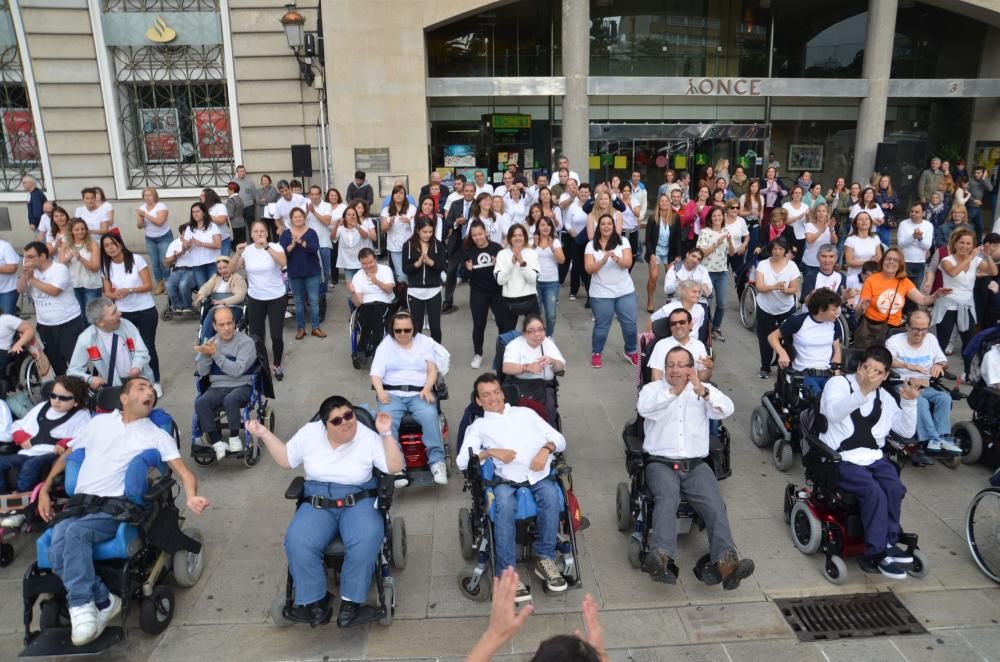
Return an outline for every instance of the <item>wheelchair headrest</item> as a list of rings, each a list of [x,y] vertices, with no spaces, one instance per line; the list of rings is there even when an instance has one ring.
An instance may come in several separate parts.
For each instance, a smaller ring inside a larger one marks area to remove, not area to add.
[[[507,345],[512,341],[523,334],[516,329],[498,335],[495,348],[495,355],[492,368],[495,373],[502,377],[502,366],[504,353]]]
[[[666,317],[653,320],[651,329],[656,340],[672,336],[671,335],[669,321],[669,315]]]
[[[848,374],[855,373],[863,360],[865,352],[864,350],[853,348],[847,348],[843,350],[843,356],[842,360],[843,364],[843,373]]]
[[[40,392],[41,398],[43,402],[49,399],[53,390],[55,382],[53,381],[47,381],[42,384]]]
[[[151,469],[155,469],[162,475],[167,475],[169,470],[166,464],[162,462],[160,455],[156,450],[149,449],[141,452],[131,460],[126,471],[124,496],[130,500],[140,505],[144,503],[143,499],[148,487],[147,477]],[[67,494],[74,495],[80,469],[85,458],[86,449],[79,449],[71,452],[66,461],[65,478],[64,486]]]

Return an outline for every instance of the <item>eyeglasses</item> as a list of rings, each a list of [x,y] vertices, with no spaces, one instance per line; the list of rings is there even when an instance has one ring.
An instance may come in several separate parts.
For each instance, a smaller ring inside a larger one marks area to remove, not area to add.
[[[545,331],[544,327],[540,327],[538,328],[529,328],[524,331],[527,333],[542,333]]]
[[[673,320],[671,321],[670,322],[670,327],[673,327],[685,325],[689,323],[688,320]]]
[[[49,399],[53,399],[64,402],[68,402],[74,400],[76,396],[70,395],[62,395],[54,393],[49,394]]]
[[[329,424],[335,426],[339,426],[343,423],[354,419],[355,415],[353,411],[347,410],[342,416],[338,416],[331,419],[326,422]]]
[[[919,334],[925,334],[929,332],[929,328],[930,327],[920,328],[909,327],[909,331]]]
[[[407,328],[397,328],[393,329],[393,333],[396,335],[411,334],[415,330],[411,327]]]

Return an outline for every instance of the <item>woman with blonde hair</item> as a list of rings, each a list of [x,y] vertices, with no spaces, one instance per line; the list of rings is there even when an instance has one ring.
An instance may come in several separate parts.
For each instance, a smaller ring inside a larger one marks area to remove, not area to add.
[[[169,211],[165,204],[159,201],[158,191],[153,187],[147,187],[142,191],[143,201],[136,209],[136,227],[144,231],[145,243],[155,285],[153,294],[158,295],[165,293],[165,281],[170,271],[165,264],[165,256],[168,247],[173,240],[173,235],[168,222]]]
[[[86,222],[78,218],[70,222],[68,232],[69,240],[63,243],[58,256],[59,261],[67,266],[70,272],[74,292],[81,309],[81,313],[86,318],[86,303],[100,297],[103,291],[103,283],[101,275],[100,248],[92,236]]]
[[[644,241],[646,261],[648,265],[647,290],[647,312],[652,313],[656,307],[654,303],[655,292],[660,273],[660,265],[667,269],[680,257],[681,237],[681,227],[679,217],[672,209],[668,195],[664,194],[659,196],[651,219],[647,222]]]

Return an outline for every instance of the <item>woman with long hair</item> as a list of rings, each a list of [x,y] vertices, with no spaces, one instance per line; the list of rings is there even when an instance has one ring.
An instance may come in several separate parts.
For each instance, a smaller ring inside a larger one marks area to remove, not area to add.
[[[334,187],[329,189],[325,194],[324,201],[331,206],[331,222],[327,229],[332,242],[332,246],[330,250],[330,258],[329,281],[331,285],[336,285],[339,281],[339,269],[338,265],[339,259],[339,247],[336,237],[335,225],[344,215],[347,208],[347,205],[338,189]]]
[[[70,238],[71,219],[67,211],[62,207],[57,205],[53,209],[51,216],[51,224],[44,240],[49,250],[51,256],[56,256],[63,247],[69,242]]]
[[[215,272],[215,259],[221,252],[222,239],[218,225],[211,221],[209,211],[205,204],[200,201],[191,205],[189,222],[187,228],[182,235],[182,239],[185,249],[189,249],[189,257],[195,277],[197,289],[201,287]]]
[[[844,261],[847,268],[847,278],[856,277],[860,274],[863,264],[868,261],[881,261],[883,251],[881,241],[873,232],[871,217],[866,210],[855,215],[852,222],[852,235],[846,239],[844,254]]]
[[[786,224],[787,212],[784,208],[779,207],[772,210],[770,216],[770,222],[767,228],[761,232],[760,244],[753,252],[762,259],[769,257],[769,247],[773,245],[774,239],[783,238],[786,242],[786,252],[789,258],[794,258],[795,244],[794,230]]]
[[[729,268],[737,277],[737,284],[740,276],[744,273],[750,245],[750,232],[745,219],[740,216],[740,202],[733,197],[724,205],[725,217],[724,230],[730,237],[736,250],[728,257]],[[721,287],[725,286],[723,281]]]
[[[152,268],[153,277],[155,282],[154,295],[165,293],[165,281],[168,275],[168,270],[164,263],[164,258],[167,248],[173,240],[173,234],[168,222],[169,211],[165,204],[159,201],[158,192],[154,187],[148,187],[143,190],[143,203],[136,208],[136,220],[137,228],[143,230],[145,238],[145,244]]]
[[[81,314],[86,318],[86,303],[101,296],[103,292],[103,284],[101,274],[100,247],[92,237],[86,222],[82,219],[74,219],[70,225],[70,241],[63,244],[57,258],[69,269],[75,294],[81,310]]]
[[[308,226],[305,210],[295,207],[289,213],[289,227],[282,232],[279,243],[286,254],[287,275],[293,294],[297,331],[295,339],[300,340],[306,336],[305,325],[305,306],[308,301],[311,326],[311,334],[316,337],[325,338],[327,334],[320,328],[320,285],[323,275],[319,257],[319,239],[315,231]]]
[[[639,249],[640,244],[639,239],[640,227],[641,203],[637,197],[633,195],[631,184],[626,181],[621,188],[621,201],[625,207],[625,211],[621,212],[623,220],[623,235],[629,244],[634,256],[640,256]],[[635,260],[632,261],[634,266]]]
[[[536,284],[539,271],[538,255],[529,245],[527,231],[523,225],[515,224],[510,227],[507,234],[507,246],[497,256],[493,273],[502,289],[503,298],[515,326],[519,316],[538,312],[538,294]]]
[[[607,215],[613,218],[615,225],[615,230],[619,235],[623,235],[623,214],[612,206],[612,200],[610,191],[606,188],[599,187],[595,194],[592,208],[587,218],[587,234],[588,240],[593,240],[597,233],[597,223],[601,216]]]
[[[647,222],[644,241],[646,262],[648,266],[647,285],[647,312],[652,313],[655,309],[655,292],[657,288],[661,265],[667,270],[681,255],[682,230],[679,217],[673,210],[670,203],[669,195],[665,194],[659,196],[651,219]]]
[[[100,243],[101,274],[103,281],[103,296],[115,302],[123,318],[129,320],[137,329],[150,354],[150,367],[153,373],[155,389],[158,397],[162,397],[159,364],[155,341],[159,317],[152,294],[153,284],[151,271],[145,259],[140,255],[135,255],[126,247],[119,234],[110,232],[102,236]]]
[[[287,298],[286,286],[282,277],[282,269],[287,265],[287,254],[278,243],[269,242],[269,226],[263,219],[252,222],[250,229],[250,243],[238,245],[231,269],[237,272],[242,266],[246,273],[248,282],[246,315],[249,323],[249,333],[262,341],[266,339],[265,328],[270,330],[274,378],[280,381],[285,377],[281,365],[284,346],[282,328]]]
[[[413,234],[404,246],[403,253],[403,267],[408,279],[407,298],[409,311],[417,334],[423,329],[425,317],[428,321],[432,338],[440,344],[442,340],[441,321],[442,299],[442,286],[441,273],[447,271],[447,251],[441,240],[435,236],[436,226],[433,198],[425,197],[420,204],[431,203],[430,214],[418,216]]]
[[[541,219],[546,218],[539,203],[533,203],[529,208],[527,217],[525,219],[524,224],[528,233],[529,239],[529,245],[534,246],[535,236],[537,232],[537,227],[538,223]]]
[[[712,206],[710,202],[711,194],[708,186],[699,186],[695,199],[690,201],[681,210],[681,224],[683,233],[681,250],[684,255],[692,248],[696,246],[699,233],[704,226]]]
[[[490,239],[485,226],[481,219],[472,214],[474,219],[470,224],[468,234],[463,243],[463,260],[464,272],[463,277],[470,285],[470,308],[473,319],[472,337],[474,354],[471,365],[474,370],[481,367],[485,330],[489,312],[492,311],[499,335],[515,328],[509,312],[503,300],[501,288],[494,276],[494,271],[497,255],[503,250],[500,244]],[[489,200],[489,194],[482,193],[477,200]]]
[[[257,190],[256,200],[257,206],[256,217],[265,221],[265,225],[268,229],[269,233],[269,241],[277,242],[276,222],[273,217],[272,211],[273,209],[272,205],[278,200],[279,194],[276,187],[272,183],[272,178],[266,174],[260,176],[260,184]]]
[[[546,335],[553,336],[557,317],[560,285],[558,279],[558,268],[566,259],[562,243],[558,237],[556,227],[548,216],[543,216],[536,221],[534,228],[534,248],[538,258],[539,268],[538,279],[536,283],[540,307],[545,317]]]
[[[413,220],[417,211],[414,206],[410,204],[405,187],[397,183],[391,190],[389,205],[381,212],[381,229],[386,235],[386,243],[397,281],[406,283],[406,276],[402,267],[402,254],[403,246],[413,233]]]
[[[715,309],[712,319],[711,333],[714,339],[725,342],[721,329],[726,300],[728,269],[728,258],[736,253],[736,245],[731,234],[726,230],[725,211],[721,206],[714,206],[709,213],[708,223],[699,236],[697,246],[703,253],[702,265],[708,272],[713,286]]]
[[[443,217],[436,204],[434,198],[427,196],[423,196],[418,203],[418,209],[414,223],[414,234],[416,231],[416,222],[422,219],[430,220],[434,229],[434,236],[437,240],[441,240],[443,233]],[[404,260],[404,272],[405,270],[405,258]]]
[[[542,187],[538,191],[537,203],[540,207],[544,216],[550,219],[554,225],[557,233],[561,232],[563,228],[562,217],[562,210],[553,197],[551,190],[546,187]]]
[[[856,204],[851,208],[850,217],[853,220],[860,212],[866,212],[871,220],[872,228],[872,232],[877,235],[884,246],[888,246],[889,231],[888,227],[883,228],[885,217],[881,207],[876,202],[874,189],[870,187],[866,187],[861,191],[860,198]]]
[[[771,210],[780,206],[784,197],[788,195],[788,191],[781,179],[777,175],[777,170],[773,167],[768,167],[761,185],[761,192],[764,197],[765,204],[764,213],[764,218],[771,219]]]
[[[639,366],[639,356],[637,346],[637,306],[634,285],[628,271],[632,263],[631,249],[623,242],[616,225],[616,218],[609,214],[605,214],[599,217],[594,239],[585,246],[585,268],[591,276],[589,296],[594,317],[594,325],[592,333],[592,368],[602,368],[602,355],[613,319],[617,317],[623,333],[625,358],[634,366]]]
[[[764,215],[765,206],[764,198],[761,194],[761,186],[760,181],[755,179],[748,182],[746,193],[739,197],[739,216],[745,220],[749,234],[749,242],[747,250],[747,255],[752,255],[760,244],[760,228],[762,219],[767,219]]]
[[[824,202],[812,208],[810,215],[810,219],[805,228],[805,247],[802,259],[804,280],[809,278],[810,274],[819,271],[820,266],[818,254],[820,247],[829,244],[836,244],[838,238],[835,232],[835,222],[830,215],[829,208]]]
[[[891,181],[891,178],[887,175],[882,175],[878,181],[878,185],[875,195],[875,201],[881,210],[883,214],[885,221],[883,225],[879,226],[878,233],[884,245],[888,245],[890,241],[890,230],[897,226],[897,209],[900,203],[898,195],[894,191]]]
[[[483,225],[489,241],[502,245],[505,239],[501,227],[500,220],[495,213],[493,205],[492,194],[483,192],[478,195],[470,208],[470,215],[471,219],[480,221]]]
[[[849,220],[850,208],[853,206],[849,192],[846,186],[846,180],[842,177],[837,177],[834,186],[827,191],[825,198],[829,206],[831,214],[835,222],[834,230],[838,237],[837,247],[838,257],[838,264],[841,261],[844,249],[844,244],[849,233],[849,226],[845,223]]]
[[[805,242],[805,225],[810,213],[809,206],[803,202],[804,188],[796,183],[791,189],[788,201],[781,206],[787,213],[786,223],[792,227],[795,235],[796,242],[794,259],[799,263],[804,252]]]
[[[210,222],[217,226],[221,237],[221,241],[220,250],[222,255],[229,255],[231,251],[232,241],[232,233],[230,225],[229,212],[224,203],[214,189],[206,188],[200,192],[200,201],[207,207]]]

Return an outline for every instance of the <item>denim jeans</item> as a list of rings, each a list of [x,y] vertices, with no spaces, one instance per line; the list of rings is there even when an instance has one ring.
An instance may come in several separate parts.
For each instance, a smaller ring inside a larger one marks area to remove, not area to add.
[[[847,236],[850,229],[850,221],[846,219],[838,219],[836,225],[837,230],[836,231],[838,239],[837,242],[837,264],[841,264],[843,260],[844,249]]]
[[[712,330],[720,330],[723,319],[727,295],[727,289],[728,271],[721,271],[717,272],[709,272],[709,276],[713,287],[713,297],[715,304],[715,311],[711,321]]]
[[[320,326],[319,315],[319,306],[320,286],[322,275],[304,277],[295,277],[289,279],[293,291],[296,324],[299,329],[305,329],[305,305],[307,296],[308,298],[311,325],[314,330]]]
[[[220,255],[227,256],[231,255],[232,249],[232,238],[225,238],[221,240]]]
[[[885,250],[885,247],[889,246],[891,242],[891,231],[887,224],[883,223],[883,224],[877,227],[876,231],[884,250]]]
[[[30,491],[45,479],[57,455],[53,452],[40,455],[32,456],[17,454],[0,456],[0,494],[11,493],[21,493]],[[5,478],[6,472],[11,469],[19,469],[16,483],[12,485],[5,485]]]
[[[389,256],[397,282],[408,282],[407,276],[405,274],[402,267],[402,251],[389,251]]]
[[[81,310],[81,314],[86,318],[86,304],[90,301],[98,298],[102,296],[103,292],[102,288],[87,288],[77,287],[73,290]]]
[[[169,245],[173,240],[173,233],[170,231],[159,237],[145,237],[145,243],[148,255],[148,261],[152,269],[152,274],[154,283],[162,281],[167,277],[169,271],[164,262],[166,251]]]
[[[7,314],[16,315],[16,308],[19,297],[19,294],[16,289],[8,292],[0,293],[0,311]]]
[[[229,437],[237,437],[243,421],[242,409],[249,401],[251,393],[251,385],[245,385],[236,387],[210,387],[195,399],[194,407],[202,433],[207,434],[213,444],[222,441],[221,431],[216,424],[215,413],[220,410],[225,411],[227,432]]]
[[[331,278],[331,266],[332,248],[319,247],[318,254],[320,261],[321,268],[320,283],[320,294],[326,294],[328,287],[328,283]]]
[[[950,417],[952,405],[952,399],[950,393],[931,388],[925,388],[921,392],[917,402],[917,436],[919,441],[924,442],[937,438],[939,439],[950,434]]]
[[[825,376],[808,375],[803,378],[803,387],[812,393],[816,397],[821,397],[823,389],[829,378]]]
[[[917,288],[923,287],[922,286],[926,270],[926,264],[922,262],[915,263],[907,262],[905,264],[907,275]]]
[[[216,272],[216,267],[214,262],[191,267],[191,271],[194,273],[195,285],[199,290]]]
[[[559,297],[560,285],[558,281],[548,282],[538,281],[536,284],[539,302],[539,307],[544,317],[547,336],[553,336],[557,317]]]
[[[213,323],[213,319],[214,307],[208,311],[202,323],[201,335],[198,342],[203,342],[215,334]],[[228,306],[233,315],[234,323],[238,326],[243,316],[243,308],[240,306]]]
[[[594,297],[590,299],[595,320],[592,335],[592,353],[599,354],[603,352],[613,318],[617,316],[624,339],[625,353],[630,354],[637,352],[637,329],[636,324],[637,306],[635,292],[616,298],[608,298]]]
[[[193,269],[178,270],[174,269],[168,277],[166,287],[169,300],[172,305],[175,309],[188,309],[192,307],[192,292],[196,283],[196,275]]]
[[[102,603],[109,599],[108,589],[96,574],[93,559],[93,549],[95,545],[113,539],[119,525],[109,514],[98,513],[76,518],[66,519],[56,524],[53,530],[49,552],[49,560],[54,572],[61,580],[67,592],[68,604],[70,608],[86,605],[91,602]]]
[[[494,519],[495,557],[495,573],[498,577],[507,566],[517,567],[516,525],[515,517],[517,509],[516,487],[506,484],[499,484],[494,489],[495,515]],[[536,557],[555,560],[559,519],[561,514],[559,504],[559,486],[555,481],[544,479],[529,487],[536,504],[538,512],[536,522],[537,537],[533,545],[533,551]]]
[[[404,414],[410,413],[421,427],[423,442],[425,446],[429,464],[433,464],[445,461],[437,408],[436,404],[426,402],[416,394],[405,397],[389,394],[390,400],[389,404],[380,404],[379,412],[388,412],[392,418],[392,435],[398,442],[400,424]]]
[[[368,498],[349,508],[315,508],[308,503],[300,505],[287,530],[284,545],[289,567],[293,580],[295,605],[305,605],[322,599],[327,593],[327,578],[324,563],[324,552],[328,545],[339,536],[344,543],[345,555],[340,582],[340,592],[343,599],[364,604],[374,573],[375,565],[384,533],[384,525],[380,512],[373,507],[374,501]],[[341,498],[364,489],[376,487],[374,479],[362,486],[349,486],[310,480],[305,482],[304,492],[306,497],[317,495],[332,499]]]

